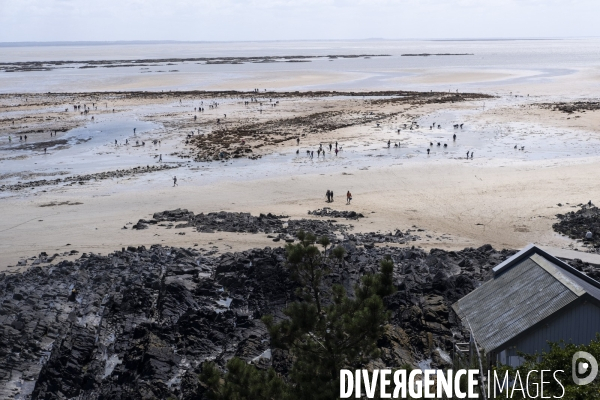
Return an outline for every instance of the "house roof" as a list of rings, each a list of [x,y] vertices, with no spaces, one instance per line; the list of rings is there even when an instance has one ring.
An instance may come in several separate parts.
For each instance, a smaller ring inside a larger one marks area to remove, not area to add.
[[[497,266],[493,269],[494,275],[492,279],[461,299],[452,306],[464,325],[470,328],[475,339],[486,352],[493,351],[523,332],[585,295],[589,295],[600,301],[600,283],[542,250],[534,245],[529,245],[521,251]]]

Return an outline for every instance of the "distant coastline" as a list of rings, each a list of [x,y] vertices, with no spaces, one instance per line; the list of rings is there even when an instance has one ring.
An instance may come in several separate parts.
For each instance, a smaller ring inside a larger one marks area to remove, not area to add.
[[[433,53],[435,54],[427,53],[421,53],[417,54],[401,54],[401,56],[405,57],[409,56],[414,57],[420,57],[439,56],[464,56],[475,55],[472,53]]]

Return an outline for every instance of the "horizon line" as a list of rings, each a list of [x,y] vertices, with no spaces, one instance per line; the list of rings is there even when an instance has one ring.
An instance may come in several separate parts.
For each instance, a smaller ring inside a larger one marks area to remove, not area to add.
[[[18,41],[0,42],[0,47],[5,47],[34,46],[32,45],[47,46],[92,45],[111,45],[175,43],[180,44],[191,43],[249,43],[262,42],[266,43],[289,42],[330,42],[353,41],[517,41],[540,40],[554,40],[587,39],[597,38],[600,36],[576,36],[570,37],[567,36],[563,37],[483,37],[479,38],[475,37],[453,38],[404,38],[400,39],[386,38],[339,39],[297,39],[275,40],[168,40],[100,40],[64,41]]]

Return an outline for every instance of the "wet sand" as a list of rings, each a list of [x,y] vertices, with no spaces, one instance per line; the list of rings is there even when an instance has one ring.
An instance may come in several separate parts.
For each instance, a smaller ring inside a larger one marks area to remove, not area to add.
[[[231,211],[284,214],[296,218],[313,218],[307,212],[324,206],[363,213],[367,218],[351,222],[356,232],[389,231],[414,227],[423,229],[415,247],[457,249],[489,243],[498,248],[518,248],[530,242],[561,248],[577,248],[580,244],[552,232],[554,216],[575,205],[600,198],[600,185],[596,178],[600,160],[600,110],[568,114],[539,106],[557,100],[551,96],[499,96],[493,99],[469,99],[459,102],[399,101],[392,96],[297,95],[281,93],[272,101],[262,97],[246,106],[249,94],[206,93],[201,96],[174,93],[166,96],[73,95],[70,99],[41,95],[3,95],[0,143],[1,186],[157,165],[159,154],[172,169],[133,175],[121,175],[14,190],[0,190],[0,200],[4,214],[0,222],[0,269],[18,272],[17,262],[42,252],[63,254],[74,250],[104,254],[131,245],[163,244],[187,247],[198,246],[226,251],[278,245],[264,234],[200,233],[187,229],[162,230],[154,226],[142,231],[132,230],[130,225],[159,211],[184,207],[195,212]],[[257,159],[227,157],[217,161],[193,161],[207,146],[198,147],[190,133],[209,136],[227,126],[232,137],[228,148],[240,147],[238,133],[257,124],[271,128],[257,139],[261,145],[252,150]],[[324,113],[336,113],[330,130],[317,121],[305,132],[287,122],[296,118],[317,118]],[[64,109],[75,103],[90,105],[92,101],[100,106],[86,115]],[[53,140],[67,140],[61,144],[46,144],[51,129],[59,130]],[[28,148],[15,139],[15,133],[28,132]],[[335,192],[335,203],[325,203],[325,190]],[[337,141],[342,150],[337,156],[327,146]],[[324,157],[316,158],[320,142],[328,149]],[[348,189],[353,193],[352,205],[346,205],[344,195]],[[474,152],[474,160],[465,160],[466,151]],[[178,176],[178,187],[172,187],[172,175]],[[453,129],[455,123],[465,123],[464,129]],[[313,160],[306,156],[306,150],[315,151]],[[193,111],[203,102],[205,112]],[[435,121],[442,129],[429,129]],[[299,147],[293,138],[300,135]],[[40,147],[48,145],[48,155]],[[14,142],[7,143],[9,132]]]

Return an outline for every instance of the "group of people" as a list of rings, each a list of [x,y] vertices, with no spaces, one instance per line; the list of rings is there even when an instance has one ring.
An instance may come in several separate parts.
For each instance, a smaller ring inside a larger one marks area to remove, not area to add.
[[[333,202],[334,200],[334,194],[332,190],[327,190],[326,193],[326,198],[328,203]],[[347,203],[345,204],[350,204],[352,199],[352,195],[349,190],[348,192],[347,190]]]
[[[396,148],[400,148],[401,146],[399,141],[398,143],[394,143],[394,147]],[[387,145],[388,148],[391,148],[391,140],[388,140]]]
[[[321,144],[319,144],[319,148],[317,150],[317,157],[319,158],[322,153],[323,158],[325,157],[326,149],[322,147],[324,146]],[[338,147],[338,143],[336,140],[335,145],[335,149],[334,151],[337,157],[339,151],[342,151],[342,146]],[[314,151],[312,150],[306,150],[306,153],[309,158],[313,159],[314,157]],[[333,144],[329,143],[328,147],[330,152],[333,150]],[[297,145],[299,145],[300,141],[299,137],[296,139]],[[297,156],[298,155],[300,151],[299,148],[296,152]]]
[[[326,194],[327,202],[329,203],[334,201],[333,198],[333,191],[331,190],[327,190]]]

